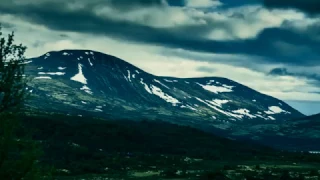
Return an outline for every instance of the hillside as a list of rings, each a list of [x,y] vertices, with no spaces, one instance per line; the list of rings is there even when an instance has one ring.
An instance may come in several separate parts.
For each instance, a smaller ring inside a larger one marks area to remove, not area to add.
[[[28,110],[37,111],[54,112],[77,116],[88,116],[112,119],[125,119],[129,120],[142,119],[154,120],[159,119],[172,123],[192,126],[231,138],[241,138],[253,140],[259,139],[261,135],[250,128],[251,124],[263,125],[273,123],[281,123],[294,118],[304,117],[304,115],[280,100],[260,93],[236,82],[222,77],[186,78],[161,77],[150,74],[121,59],[98,52],[87,50],[65,50],[54,52],[49,52],[39,57],[29,59],[26,68],[26,73],[33,79],[29,84],[32,97],[27,104]]]
[[[193,78],[184,79],[169,77],[158,77],[145,72],[138,68],[118,58],[104,54],[92,51],[71,50],[67,51],[51,52],[37,58],[30,59],[26,72],[34,78],[31,85],[33,89],[33,94],[39,98],[43,98],[42,104],[46,103],[56,105],[54,106],[37,106],[37,108],[44,108],[58,111],[67,110],[60,107],[67,107],[86,111],[97,114],[111,114],[117,117],[124,115],[127,117],[140,114],[144,111],[143,115],[151,118],[166,117],[178,116],[191,118],[200,117],[210,118],[212,122],[258,120],[271,121],[302,117],[303,115],[282,101],[260,93],[229,79],[217,77]],[[127,111],[125,114],[118,111]]]

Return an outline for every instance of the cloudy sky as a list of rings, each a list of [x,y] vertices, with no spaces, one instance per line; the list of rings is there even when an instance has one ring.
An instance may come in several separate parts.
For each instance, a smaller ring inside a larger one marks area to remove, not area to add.
[[[119,57],[155,75],[182,77],[223,76],[239,82],[261,92],[283,100],[307,114],[320,113],[320,0],[314,0],[67,0],[0,0],[0,20],[5,32],[16,31],[16,40],[28,46],[27,57],[39,56],[49,51],[67,49],[89,49],[99,51]]]

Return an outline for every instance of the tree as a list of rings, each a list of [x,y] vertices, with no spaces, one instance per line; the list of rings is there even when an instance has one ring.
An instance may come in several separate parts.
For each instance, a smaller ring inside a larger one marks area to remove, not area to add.
[[[24,74],[25,63],[25,59],[24,55],[26,47],[21,44],[16,46],[14,43],[14,33],[9,34],[7,38],[3,37],[1,26],[0,27],[0,113],[12,110],[12,108],[18,108],[22,103],[25,99],[27,95],[27,87],[26,78]]]
[[[42,179],[46,176],[42,175],[42,171],[38,166],[37,160],[41,152],[38,146],[38,144],[29,137],[25,136],[24,137],[18,136],[18,132],[20,132],[19,114],[20,114],[21,107],[28,95],[27,84],[27,78],[24,73],[26,61],[24,54],[27,48],[21,44],[19,45],[14,44],[14,33],[9,34],[7,38],[4,38],[0,24],[0,175],[1,179],[12,179],[17,180],[24,179]]]
[[[281,176],[280,179],[281,180],[288,180],[292,179],[288,170],[284,170],[286,171],[283,171]]]
[[[310,176],[318,176],[319,174],[317,170],[318,169],[314,169],[310,171]]]

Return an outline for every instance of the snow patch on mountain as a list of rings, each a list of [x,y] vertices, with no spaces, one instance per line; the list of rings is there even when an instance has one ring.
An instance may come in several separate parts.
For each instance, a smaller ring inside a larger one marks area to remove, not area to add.
[[[160,80],[154,79],[154,81],[160,84],[168,89],[171,89],[169,87],[159,81]]]
[[[103,106],[96,106],[95,109],[96,110],[94,111],[103,112],[102,107]]]
[[[90,59],[89,57],[88,59],[88,63],[89,61],[90,66],[93,66],[93,64]]]
[[[194,111],[199,111],[197,109],[189,105],[187,105],[188,108]]]
[[[46,53],[44,59],[47,59],[50,55],[50,53]]]
[[[79,82],[83,84],[87,84],[87,80],[83,74],[82,69],[82,64],[79,63],[78,66],[78,70],[79,70],[78,74],[74,75],[76,76],[71,77],[71,80]]]
[[[250,118],[255,118],[257,117],[251,114],[250,115],[250,111],[246,109],[239,109],[237,110],[231,111],[237,114],[241,114],[249,117]]]
[[[287,113],[291,113],[289,112],[284,110],[277,106],[269,106],[267,111],[263,111],[267,114],[272,114]]]
[[[198,110],[188,105],[182,105],[179,107],[184,108],[185,108],[195,111],[196,111]]]
[[[216,94],[224,92],[230,92],[234,91],[232,89],[233,86],[228,86],[226,85],[222,87],[223,86],[208,85],[203,85],[199,83],[196,83],[206,90],[212,92]]]
[[[236,86],[225,85],[227,84],[222,84],[222,86],[228,89],[231,89],[235,87]]]
[[[95,111],[102,112],[104,111],[98,108],[95,108]]]
[[[59,70],[65,70],[67,68],[65,67],[58,67]]]
[[[169,95],[164,93],[161,89],[153,85],[152,84],[150,89],[149,87],[145,82],[144,84],[142,77],[140,81],[140,83],[145,86],[144,87],[148,93],[153,94],[161,98],[167,102],[174,104],[172,105],[177,105],[175,104],[180,103],[178,100],[173,97]]]
[[[89,87],[85,85],[81,88],[79,89],[82,90],[91,95],[93,94],[93,93]]]
[[[129,70],[127,70],[128,74],[128,78],[130,82],[132,82],[131,79],[131,75]]]
[[[35,79],[53,79],[51,77],[47,76],[40,76],[38,77],[33,78]]]
[[[169,82],[173,82],[173,81],[166,79],[164,79],[164,81]]]
[[[158,96],[168,102],[174,104],[172,105],[177,105],[175,104],[180,103],[179,100],[178,100],[173,97],[169,95],[164,93],[161,89],[153,85],[151,85],[152,92],[153,94]]]
[[[255,114],[256,117],[259,117],[265,120],[267,120],[269,119],[265,117],[260,114],[259,115],[259,111],[258,114]]]
[[[124,74],[124,80],[125,78],[127,82],[128,80],[128,79]]]
[[[272,120],[276,120],[274,117],[270,116],[267,117]]]
[[[87,104],[87,102],[83,101],[80,102],[83,104]]]
[[[57,75],[62,76],[60,75],[65,75],[65,72],[38,72],[39,75]]]
[[[141,77],[140,82],[143,86],[144,84],[144,87],[148,93],[152,94],[152,92],[146,83],[144,83],[142,78]]]
[[[183,108],[187,108],[194,111],[199,111],[193,107],[189,105],[182,105],[179,107]]]
[[[208,101],[206,102],[210,102],[208,103],[212,104],[216,106],[219,106],[221,108],[223,104],[230,102],[230,100],[225,100],[215,99],[211,101],[206,100]]]
[[[28,64],[34,62],[31,60],[27,61],[25,61],[22,63],[20,64]]]
[[[239,115],[227,112],[220,109],[215,106],[214,106],[207,102],[197,97],[196,98],[197,100],[203,103],[217,111],[230,117],[234,117],[238,119],[244,118],[243,117],[243,115]]]

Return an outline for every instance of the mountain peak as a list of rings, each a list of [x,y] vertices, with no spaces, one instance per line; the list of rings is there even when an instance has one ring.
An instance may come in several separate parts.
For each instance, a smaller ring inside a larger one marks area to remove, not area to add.
[[[123,71],[131,70],[132,71],[137,71],[148,74],[140,69],[137,68],[131,64],[121,59],[114,56],[91,50],[81,50],[67,49],[69,50],[51,51],[46,53],[41,56],[32,59],[28,62],[36,61],[40,62],[46,66],[52,71],[52,68],[55,67],[59,70],[70,69],[78,69],[80,72],[80,69],[84,70],[84,69],[88,70],[89,69],[93,70],[97,68],[100,69],[102,68],[114,71],[114,70]],[[43,69],[45,67],[40,66],[39,69]],[[33,64],[39,64],[38,62]]]
[[[51,51],[46,53],[39,57],[37,58],[50,59],[55,58],[59,58],[71,60],[77,60],[79,61],[88,60],[88,61],[91,66],[94,65],[89,61],[94,61],[104,59],[102,60],[114,61],[114,62],[118,61],[123,63],[125,61],[121,59],[114,56],[91,50],[81,50],[71,49],[67,49],[65,50],[55,51]]]

